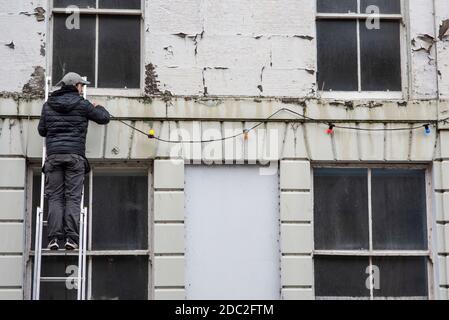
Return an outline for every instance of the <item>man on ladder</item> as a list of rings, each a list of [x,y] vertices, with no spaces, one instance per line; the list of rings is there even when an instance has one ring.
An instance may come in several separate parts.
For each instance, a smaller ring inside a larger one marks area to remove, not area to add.
[[[110,115],[104,107],[91,103],[82,97],[83,86],[90,84],[79,75],[72,72],[65,75],[57,85],[60,89],[52,93],[48,100],[43,106],[42,113],[38,128],[39,134],[46,139],[46,146],[47,156],[42,170],[45,174],[45,193],[48,199],[48,250],[59,250],[59,241],[65,240],[65,249],[70,250],[78,249],[79,238],[80,209],[83,191],[84,177],[91,169],[85,155],[88,121],[91,120],[99,124],[108,124],[110,120]]]

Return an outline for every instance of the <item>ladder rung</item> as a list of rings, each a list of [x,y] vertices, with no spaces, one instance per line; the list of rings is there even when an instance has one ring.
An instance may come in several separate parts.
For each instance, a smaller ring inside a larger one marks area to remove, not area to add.
[[[42,249],[41,254],[43,256],[79,256],[79,250],[59,250],[55,251],[47,249]],[[35,256],[36,254],[37,253],[33,251],[29,253],[31,254],[29,255]]]
[[[76,252],[76,253],[80,251],[78,249],[72,250],[60,249],[56,250],[44,249],[44,248],[40,251],[45,252],[50,252],[59,253]]]

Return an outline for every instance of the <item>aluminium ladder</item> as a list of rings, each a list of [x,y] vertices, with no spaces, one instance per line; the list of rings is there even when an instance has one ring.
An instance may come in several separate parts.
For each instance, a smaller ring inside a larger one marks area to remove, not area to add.
[[[45,173],[42,171],[41,178],[40,205],[37,209],[36,216],[35,243],[34,267],[33,288],[33,300],[40,300],[40,288],[41,282],[48,282],[67,283],[67,281],[74,282],[78,300],[85,300],[86,288],[86,252],[87,218],[87,209],[84,205],[84,186],[83,188],[80,209],[79,242],[79,249],[73,251],[78,253],[78,260],[77,277],[42,277],[41,272],[42,256],[58,255],[58,251],[52,251],[42,248],[42,238],[44,225],[48,225],[48,221],[44,221],[44,203],[45,181]],[[48,100],[51,83],[51,77],[46,77],[45,94],[45,101]],[[44,166],[46,158],[46,149],[45,138],[43,142],[42,162],[42,166]],[[86,100],[87,94],[87,87],[84,86],[84,97]],[[62,255],[67,255],[67,250],[59,250]]]

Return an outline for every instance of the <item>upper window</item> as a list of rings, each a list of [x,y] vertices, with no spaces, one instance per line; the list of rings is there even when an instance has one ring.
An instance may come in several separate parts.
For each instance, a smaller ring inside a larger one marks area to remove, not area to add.
[[[400,32],[402,18],[401,13],[401,0],[317,0],[318,87],[320,91],[351,91],[355,92],[368,91],[402,91],[401,70],[401,57]]]
[[[53,84],[57,83],[67,72],[76,72],[87,77],[93,87],[97,88],[134,89],[140,88],[141,78],[141,0],[54,0],[53,7],[53,48],[52,69]]]
[[[315,274],[316,296],[320,298],[364,298],[369,299],[384,298],[428,298],[428,267],[429,259],[426,204],[425,170],[415,169],[392,169],[374,168],[370,169],[328,168],[316,168],[314,172],[314,204]]]

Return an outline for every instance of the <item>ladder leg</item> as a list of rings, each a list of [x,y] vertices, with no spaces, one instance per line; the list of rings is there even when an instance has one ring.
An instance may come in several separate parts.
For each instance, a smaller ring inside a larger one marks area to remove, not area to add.
[[[45,174],[42,172],[41,179],[40,207],[38,207],[36,217],[35,242],[34,274],[33,279],[33,300],[39,300],[40,296],[41,269],[42,257],[42,244],[43,222],[44,205],[45,181]],[[51,82],[51,77],[46,77],[45,86],[45,101],[47,101],[49,94]],[[46,159],[46,142],[44,138],[43,142],[42,159],[42,167],[44,166]]]
[[[83,237],[82,258],[82,285],[81,300],[85,300],[86,298],[86,263],[87,243],[87,208],[84,208],[84,212],[83,219],[84,219],[83,226]]]
[[[34,270],[33,285],[33,300],[39,300],[40,292],[40,280],[41,272],[40,274],[41,266],[41,249],[40,251],[42,235],[41,237],[43,219],[42,214],[42,210],[39,208],[37,208],[36,221],[35,244]]]
[[[82,274],[82,254],[83,240],[84,220],[84,213],[82,209],[80,216],[79,240],[78,243],[79,249],[78,256],[78,267],[77,288],[77,299],[81,301],[83,288],[82,287],[82,278],[81,280]]]

